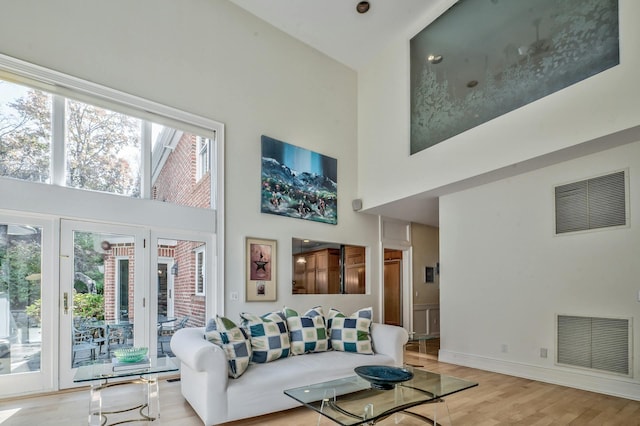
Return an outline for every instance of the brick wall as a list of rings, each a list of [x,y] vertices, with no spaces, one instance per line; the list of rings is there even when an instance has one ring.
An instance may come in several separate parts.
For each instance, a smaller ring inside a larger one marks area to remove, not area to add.
[[[154,184],[152,192],[154,199],[194,207],[209,208],[211,197],[210,193],[211,177],[209,172],[196,183],[196,167],[197,149],[196,136],[185,132],[174,150],[170,153],[164,166]],[[167,246],[158,246],[158,256],[173,258],[178,264],[178,275],[174,277],[174,316],[179,319],[187,314],[190,318],[187,326],[204,326],[206,321],[205,304],[205,296],[195,296],[195,255],[194,250],[202,244],[201,242],[179,241],[175,247]],[[105,254],[105,319],[111,320],[116,318],[115,307],[115,288],[116,266],[115,257],[126,255],[129,259],[130,284],[134,282],[134,269],[133,247],[115,246]],[[129,320],[134,321],[133,289],[129,290]],[[207,265],[206,270],[214,270]]]

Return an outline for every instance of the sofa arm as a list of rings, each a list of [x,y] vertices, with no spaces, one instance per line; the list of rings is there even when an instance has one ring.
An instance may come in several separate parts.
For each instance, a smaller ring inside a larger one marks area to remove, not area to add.
[[[191,369],[198,372],[207,372],[217,374],[225,378],[223,381],[226,388],[226,383],[228,368],[228,361],[225,353],[219,346],[215,345],[204,338],[204,328],[199,327],[197,328],[184,328],[177,331],[172,337],[170,344],[171,350],[182,363],[187,365]]]
[[[408,333],[404,328],[396,326],[379,323],[372,323],[370,331],[374,352],[392,357],[396,366],[402,366],[404,362],[404,348],[408,340]]]

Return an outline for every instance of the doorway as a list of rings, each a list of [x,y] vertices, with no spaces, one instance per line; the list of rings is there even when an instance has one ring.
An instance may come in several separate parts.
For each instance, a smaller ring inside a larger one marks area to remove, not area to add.
[[[110,360],[115,349],[136,346],[147,346],[149,341],[149,311],[145,301],[148,297],[147,276],[148,252],[144,243],[149,239],[148,230],[129,226],[67,220],[62,220],[60,238],[60,289],[62,300],[62,308],[59,313],[60,341],[59,356],[59,380],[61,388],[74,387],[73,377],[77,368],[82,365],[103,360]]]
[[[403,326],[402,294],[402,260],[403,254],[401,250],[390,249],[384,248],[384,296],[383,301],[384,323],[399,326]]]

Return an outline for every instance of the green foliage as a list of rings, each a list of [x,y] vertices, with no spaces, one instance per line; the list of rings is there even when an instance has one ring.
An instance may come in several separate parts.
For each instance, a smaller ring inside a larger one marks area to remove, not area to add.
[[[68,118],[67,122],[68,178],[67,185],[75,187],[128,195],[135,192],[136,175],[130,166],[129,161],[122,156],[121,151],[128,147],[133,147],[139,144],[140,122],[132,117],[79,102],[68,100],[67,105]]]
[[[7,235],[7,225],[0,225],[0,291],[7,294],[10,302],[11,310],[18,310],[25,309],[27,305],[40,298],[40,279],[27,279],[27,277],[37,277],[41,270],[41,247],[39,229],[37,234],[10,239]]]
[[[104,297],[103,295],[88,293],[75,293],[73,297],[73,311],[74,317],[93,318],[100,320],[104,320]]]
[[[68,171],[67,185],[74,187],[134,196],[139,196],[140,172],[129,164],[140,146],[140,120],[129,116],[79,102],[67,100],[65,115],[66,130],[65,139],[66,156]],[[20,97],[4,104],[0,103],[0,175],[38,182],[48,182],[51,144],[51,120],[52,108],[51,95],[34,89],[30,89]],[[1,80],[0,85],[12,85],[16,88],[21,87]]]
[[[103,294],[104,284],[104,274],[100,271],[100,267],[104,266],[104,259],[102,254],[94,249],[94,242],[95,234],[84,232],[76,232],[74,235],[74,266],[76,275],[74,282],[74,288],[80,293],[90,292],[86,281],[87,277],[95,282],[95,292],[99,294]]]
[[[26,95],[8,104],[6,109],[0,108],[0,175],[38,182],[46,182],[49,177],[49,167],[51,128],[51,97],[37,90],[29,90]],[[7,85],[12,83],[0,82]]]
[[[41,299],[37,299],[31,304],[27,306],[25,310],[27,315],[38,325],[40,324],[41,320]]]

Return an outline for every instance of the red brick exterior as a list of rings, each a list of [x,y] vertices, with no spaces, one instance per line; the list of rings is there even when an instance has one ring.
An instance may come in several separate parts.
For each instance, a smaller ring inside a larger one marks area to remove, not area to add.
[[[211,197],[210,193],[211,177],[208,172],[196,183],[197,149],[196,135],[185,132],[176,147],[169,155],[152,189],[153,199],[194,207],[210,208]],[[158,256],[172,258],[178,264],[178,275],[174,277],[174,316],[179,319],[187,315],[191,318],[186,326],[204,326],[206,321],[205,296],[196,295],[196,249],[201,246],[202,242],[178,241],[175,247],[165,246],[158,246]],[[105,253],[105,286],[104,290],[105,302],[105,319],[110,320],[116,318],[115,308],[116,258],[124,256],[129,258],[129,281],[133,286],[134,278],[134,247],[130,244],[122,246],[115,245]],[[129,290],[129,320],[134,321],[133,289]],[[214,269],[206,266],[205,271]]]

